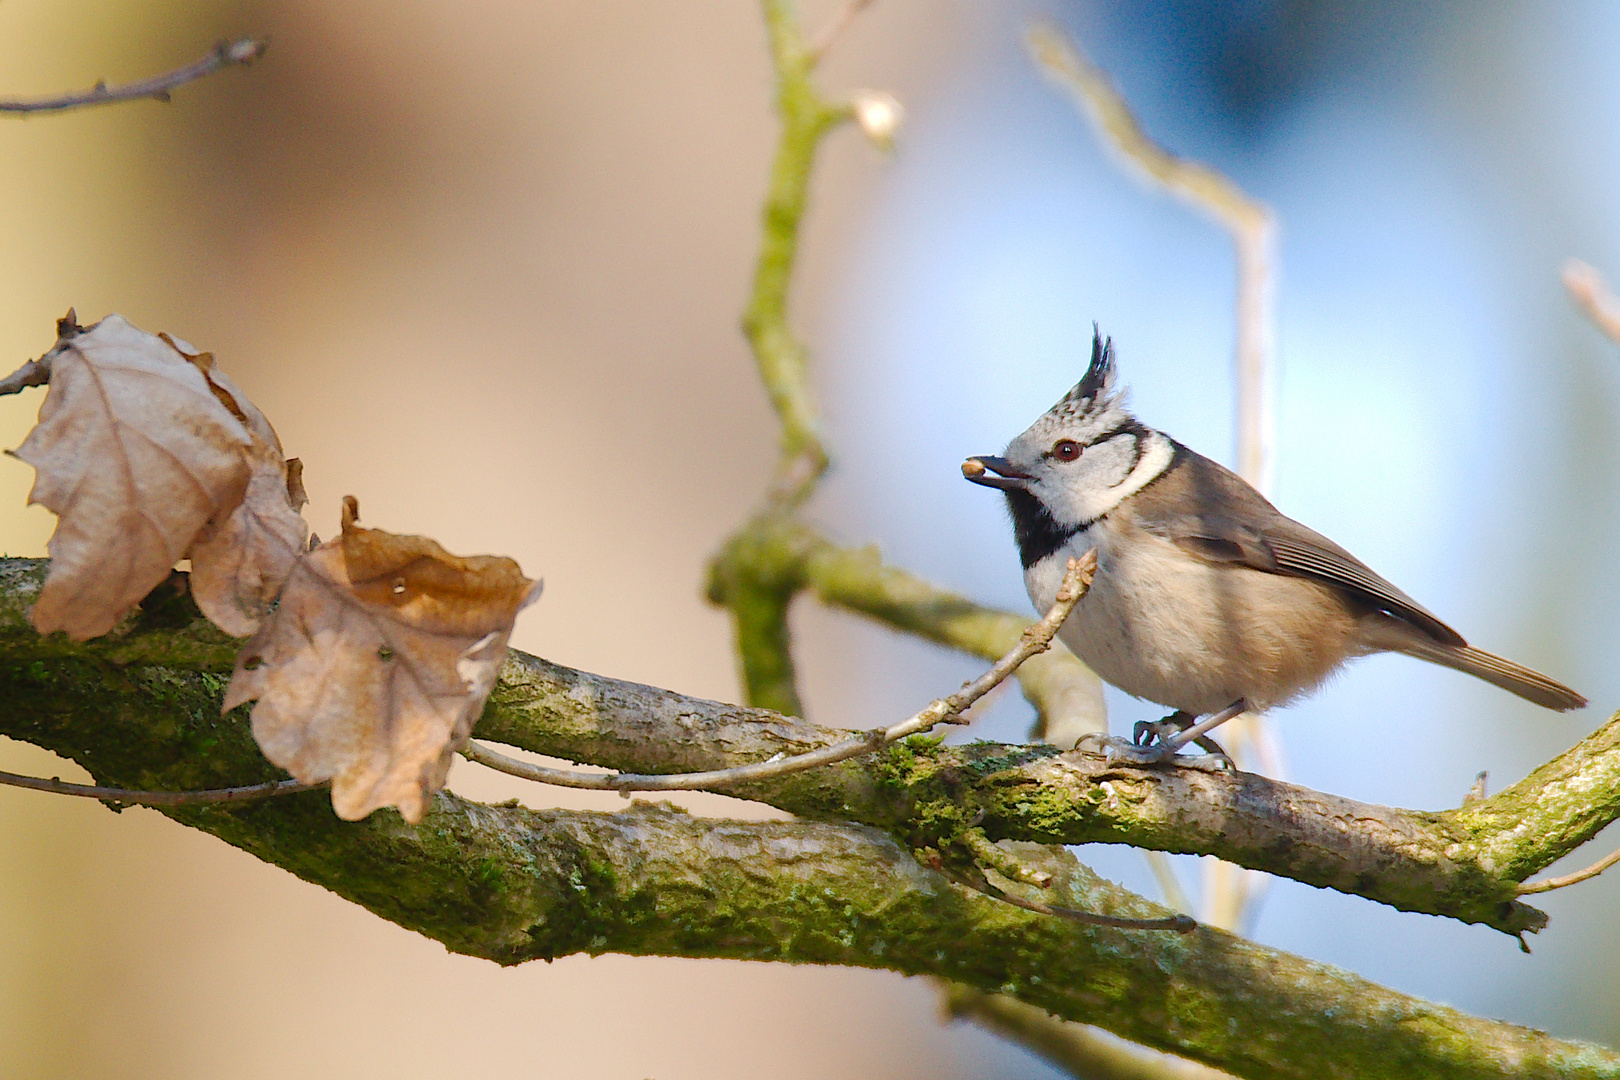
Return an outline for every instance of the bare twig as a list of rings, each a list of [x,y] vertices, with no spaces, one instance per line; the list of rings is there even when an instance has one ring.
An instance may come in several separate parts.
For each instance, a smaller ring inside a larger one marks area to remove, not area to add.
[[[73,784],[55,778],[45,779],[0,771],[0,785],[92,798],[103,801],[127,803],[159,807],[177,807],[242,802],[311,790],[325,785],[288,780],[238,787],[181,791],[151,791]]]
[[[50,353],[40,359],[28,361],[16,371],[0,380],[0,396],[18,393],[24,388],[49,384],[51,370]]]
[[[1065,919],[1082,924],[1134,930],[1167,930],[1185,934],[1198,929],[1198,923],[1191,917],[1181,913],[1159,918],[1141,918],[1114,916],[1028,900],[1007,891],[987,877],[980,881],[971,880],[968,876],[951,874],[952,879],[965,887],[1027,911]],[[982,845],[969,840],[976,855],[984,848],[989,848],[983,861],[990,863],[989,868],[1009,880],[1023,879],[1027,885],[1040,873],[1034,868],[1020,865],[1007,853],[1000,851],[985,838]],[[1017,879],[1002,872],[996,863],[1012,862]],[[967,830],[962,836],[966,841],[977,830]],[[1045,885],[1034,886],[1043,889],[1052,883],[1049,876]]]
[[[1602,274],[1596,269],[1580,260],[1571,258],[1564,265],[1562,277],[1566,289],[1588,317],[1603,333],[1616,343],[1620,345],[1620,300],[1609,288]]]
[[[799,562],[807,589],[823,603],[857,613],[898,630],[992,661],[1010,649],[1029,623],[1026,617],[982,606],[958,595],[946,592],[908,572],[884,563],[876,547],[839,548],[804,525],[783,526],[778,543]],[[1017,677],[1024,695],[1037,710],[1039,734],[1045,741],[1070,750],[1086,732],[1106,730],[1106,711],[1100,679],[1066,649],[1056,649],[1032,658],[1019,669]]]
[[[1616,850],[1590,866],[1575,872],[1534,882],[1521,883],[1516,891],[1520,895],[1525,895],[1552,891],[1585,881],[1597,876],[1620,861],[1620,850]]]
[[[846,29],[864,9],[870,6],[873,0],[847,0],[840,9],[814,38],[809,50],[815,62],[819,62],[827,53]]]
[[[1025,660],[1048,649],[1057,630],[1089,588],[1098,563],[1094,548],[1079,559],[1069,559],[1068,569],[1053,606],[1042,619],[1025,630],[1017,645],[983,674],[946,698],[938,699],[913,716],[897,724],[803,754],[777,758],[721,770],[655,775],[631,774],[594,774],[536,766],[507,756],[474,742],[461,751],[468,759],[513,776],[558,786],[623,792],[708,789],[772,779],[868,754],[911,736],[925,733],[942,723],[958,723],[963,712],[1016,671]]]
[[[266,39],[244,38],[233,42],[221,42],[207,55],[192,63],[164,74],[115,87],[99,81],[89,90],[40,99],[0,101],[0,112],[23,115],[44,112],[59,112],[76,108],[150,98],[167,103],[174,89],[228,67],[249,64],[264,53],[268,45]]]
[[[1190,916],[1179,913],[1169,917],[1154,919],[1140,919],[1112,916],[1059,906],[1047,905],[1022,899],[1010,893],[990,888],[979,890],[1013,906],[1036,913],[1062,918],[1084,924],[1136,930],[1167,930],[1179,933],[1190,933],[1198,928],[1198,923]]]

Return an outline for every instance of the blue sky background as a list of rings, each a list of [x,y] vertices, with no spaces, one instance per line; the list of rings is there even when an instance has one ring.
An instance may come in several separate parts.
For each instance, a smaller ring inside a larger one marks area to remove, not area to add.
[[[1613,563],[1620,352],[1581,320],[1558,282],[1563,258],[1576,255],[1620,277],[1620,8],[1613,6],[1255,4],[1024,5],[983,15],[979,49],[929,98],[911,101],[900,150],[872,191],[842,285],[820,323],[838,465],[818,512],[848,538],[878,539],[891,559],[971,594],[1021,611],[1028,607],[1000,500],[960,480],[956,464],[970,453],[995,452],[1079,378],[1094,319],[1115,339],[1139,417],[1209,455],[1232,461],[1233,258],[1226,234],[1195,210],[1139,181],[1101,149],[1088,121],[1037,75],[1018,44],[1019,25],[1038,12],[1068,27],[1132,102],[1147,131],[1172,151],[1213,164],[1274,208],[1280,222],[1276,282],[1275,500],[1285,512],[1334,537],[1482,645],[1554,673],[1594,699],[1590,710],[1560,717],[1462,676],[1398,657],[1364,660],[1311,700],[1275,715],[1294,781],[1369,801],[1435,808],[1456,805],[1480,769],[1500,788],[1594,728],[1619,701],[1620,569]],[[1544,900],[1555,921],[1526,957],[1504,936],[1280,881],[1252,926],[1260,940],[1346,966],[1404,990],[1572,1034],[1616,1040],[1617,943],[1608,928],[1620,881],[1604,880]],[[924,654],[874,629],[835,651],[838,671],[919,673],[871,698],[812,681],[810,697],[880,716],[973,665]],[[1152,882],[1135,852],[1091,847],[1085,859],[1151,895]],[[974,735],[1016,739],[1028,723],[1027,705],[1008,694]],[[1153,705],[1111,696],[1114,730],[1157,713]]]

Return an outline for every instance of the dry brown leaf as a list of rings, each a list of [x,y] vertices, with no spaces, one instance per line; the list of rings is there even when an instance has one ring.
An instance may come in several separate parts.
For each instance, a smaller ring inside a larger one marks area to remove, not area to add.
[[[539,584],[523,576],[515,561],[497,556],[457,557],[425,537],[396,535],[357,526],[358,506],[347,498],[341,536],[304,555],[294,567],[278,606],[240,653],[224,704],[225,710],[254,699],[252,730],[267,758],[304,782],[333,781],[333,808],[342,819],[358,820],[379,807],[395,805],[409,822],[421,821],[434,793],[443,786],[454,752],[464,745],[494,683],[518,612],[538,596]]]
[[[242,500],[222,517],[209,520],[188,551],[192,564],[191,591],[200,609],[214,624],[232,636],[245,637],[255,633],[305,547],[309,528],[298,511],[302,505],[301,462],[295,467],[284,458],[279,439],[269,421],[214,364],[212,354],[198,352],[186,342],[166,335],[159,335],[203,374],[215,398],[243,422],[254,438],[248,453],[251,475]]]
[[[306,546],[308,526],[289,500],[287,463],[256,441],[248,486],[241,502],[221,521],[209,521],[191,547],[191,593],[205,616],[229,635],[245,638],[256,632]]]
[[[164,340],[139,330],[118,315],[111,315],[83,331],[64,320],[63,335],[50,354],[50,383],[38,423],[15,454],[38,472],[29,500],[55,512],[60,520],[49,544],[52,568],[30,617],[41,634],[63,629],[75,641],[103,634],[168,575],[208,520],[226,515],[240,502],[251,478],[247,452],[254,440],[245,421],[220,401],[204,373]]]

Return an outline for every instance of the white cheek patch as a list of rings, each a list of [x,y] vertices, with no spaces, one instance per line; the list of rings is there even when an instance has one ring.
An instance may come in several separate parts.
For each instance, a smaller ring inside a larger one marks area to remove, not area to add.
[[[1099,463],[1099,472],[1088,477],[1084,489],[1073,492],[1077,520],[1090,522],[1101,518],[1130,496],[1138,492],[1167,469],[1174,458],[1174,447],[1170,440],[1157,431],[1150,431],[1142,441],[1140,456],[1135,465],[1121,476],[1116,471],[1113,476],[1107,476],[1109,461]],[[1128,463],[1134,440],[1122,437],[1110,440],[1084,452],[1088,454],[1098,451],[1107,452],[1114,443],[1120,446]]]

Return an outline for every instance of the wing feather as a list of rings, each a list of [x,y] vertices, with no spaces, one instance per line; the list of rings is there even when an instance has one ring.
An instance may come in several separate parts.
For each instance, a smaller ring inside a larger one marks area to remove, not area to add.
[[[1443,645],[1462,646],[1467,644],[1460,634],[1337,544],[1282,514],[1249,484],[1219,464],[1178,446],[1176,461],[1168,471],[1136,497],[1138,523],[1206,562],[1243,565],[1260,571],[1312,579],[1344,589],[1361,602],[1410,623]]]

